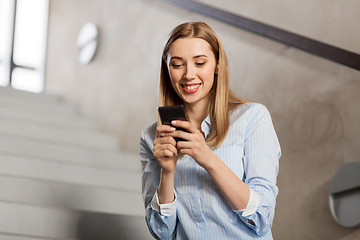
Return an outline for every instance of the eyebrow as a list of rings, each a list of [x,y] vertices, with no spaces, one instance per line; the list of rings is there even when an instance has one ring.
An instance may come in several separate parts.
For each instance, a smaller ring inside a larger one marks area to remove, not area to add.
[[[207,55],[203,54],[202,55],[198,55],[193,57],[193,58],[197,58],[206,57],[207,59]]]
[[[193,57],[194,59],[204,57],[208,58],[207,55],[203,54],[199,55],[197,55]],[[170,60],[177,59],[182,60],[183,58],[175,56],[173,56],[173,58],[172,56]]]

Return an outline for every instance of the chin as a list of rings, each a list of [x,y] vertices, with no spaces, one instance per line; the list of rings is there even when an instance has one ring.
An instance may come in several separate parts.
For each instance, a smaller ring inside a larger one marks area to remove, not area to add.
[[[200,99],[192,99],[186,98],[188,99],[184,98],[183,99],[183,103],[186,104],[192,104],[196,103],[200,101]]]

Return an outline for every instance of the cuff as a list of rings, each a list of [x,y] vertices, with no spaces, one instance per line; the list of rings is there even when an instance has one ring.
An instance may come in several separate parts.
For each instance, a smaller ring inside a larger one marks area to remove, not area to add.
[[[246,217],[251,215],[255,213],[258,207],[260,202],[260,198],[259,194],[254,191],[250,188],[250,194],[248,203],[245,209],[240,210],[243,211],[242,214],[243,217]]]
[[[175,200],[171,203],[163,204],[159,204],[158,195],[156,190],[155,193],[152,199],[151,204],[152,209],[153,209],[161,213],[162,215],[167,216],[171,216],[176,210],[176,194],[174,190],[175,198]]]

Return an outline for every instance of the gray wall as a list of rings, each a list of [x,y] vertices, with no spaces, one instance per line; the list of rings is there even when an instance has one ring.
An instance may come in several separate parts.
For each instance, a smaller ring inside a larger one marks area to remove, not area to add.
[[[327,197],[329,184],[334,174],[344,163],[352,161],[360,162],[360,109],[360,72],[238,29],[214,20],[187,11],[159,0],[88,0],[66,1],[52,0],[50,6],[48,50],[46,74],[46,91],[66,96],[71,101],[79,105],[82,112],[96,119],[100,128],[117,136],[120,150],[137,153],[140,130],[156,121],[157,94],[161,52],[170,30],[179,23],[186,21],[205,21],[212,26],[222,40],[229,59],[232,90],[241,97],[263,103],[269,108],[283,149],[278,180],[280,190],[273,229],[275,239],[340,239],[352,233],[354,229],[345,229],[337,225],[330,215]],[[355,31],[360,16],[355,14],[355,9],[359,9],[359,2],[351,1],[338,6],[336,1],[318,1],[304,5],[303,1],[291,0],[292,5],[282,5],[281,1],[248,3],[241,1],[212,1],[212,5],[221,5],[238,13],[360,53],[359,31]],[[94,61],[83,67],[76,62],[76,38],[81,26],[91,20],[99,26],[101,35],[100,48]]]

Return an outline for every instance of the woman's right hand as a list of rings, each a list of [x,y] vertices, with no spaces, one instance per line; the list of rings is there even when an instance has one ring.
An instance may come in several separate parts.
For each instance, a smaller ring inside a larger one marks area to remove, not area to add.
[[[170,133],[175,131],[176,129],[174,127],[167,125],[159,125],[156,129],[156,138],[153,143],[153,151],[154,157],[162,168],[163,173],[170,173],[174,172],[176,167],[176,163],[178,159],[178,151],[176,147],[176,142],[174,138],[168,135]]]

